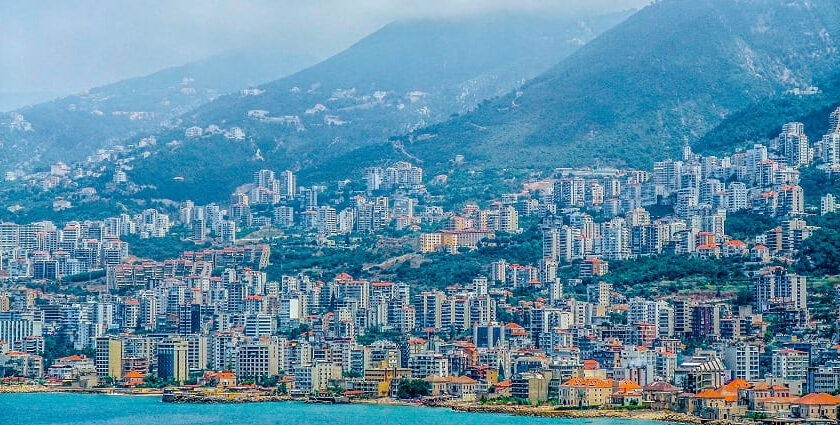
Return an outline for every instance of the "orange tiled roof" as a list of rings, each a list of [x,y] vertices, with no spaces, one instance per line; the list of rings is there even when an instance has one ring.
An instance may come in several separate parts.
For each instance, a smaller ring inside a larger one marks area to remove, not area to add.
[[[725,399],[724,395],[719,391],[711,389],[706,389],[695,395],[696,398],[707,399]]]
[[[639,389],[643,388],[639,384],[631,380],[627,379],[623,379],[615,382],[616,388],[621,391],[627,392],[631,390]]]
[[[511,382],[512,381],[508,379],[497,383],[495,386],[497,390],[500,389],[510,388],[512,384]]]
[[[141,373],[137,371],[131,371],[124,375],[124,379],[143,379],[145,376]]]
[[[749,388],[753,385],[742,379],[734,379],[726,384],[719,389],[723,390],[736,391],[743,388]]]
[[[82,356],[75,354],[77,355],[73,355],[56,359],[55,360],[55,361],[60,363],[69,362],[79,361],[90,360],[86,357]]]
[[[825,393],[812,393],[804,396],[800,398],[796,401],[797,404],[806,405],[835,405],[840,404],[840,400],[835,397]]]
[[[477,381],[467,376],[456,376],[454,377],[450,377],[449,380],[450,383],[461,384],[473,384],[477,383]]]
[[[425,381],[431,383],[442,383],[447,382],[447,378],[442,377],[437,375],[430,375],[422,379]]]
[[[613,384],[613,379],[586,378],[578,377],[573,377],[561,384],[563,386],[572,387],[601,388],[612,388]]]

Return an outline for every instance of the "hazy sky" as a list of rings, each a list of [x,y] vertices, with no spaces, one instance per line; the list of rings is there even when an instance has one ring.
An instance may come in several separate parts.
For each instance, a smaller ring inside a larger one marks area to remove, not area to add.
[[[38,0],[0,0],[0,93],[31,93],[68,94],[125,78],[149,73],[167,66],[177,65],[232,49],[254,46],[274,46],[295,49],[320,57],[326,57],[341,50],[367,34],[394,20],[427,17],[455,17],[489,12],[510,11],[562,14],[598,13],[643,6],[651,0],[307,0],[244,1],[151,0],[147,1],[107,0],[42,1]]]

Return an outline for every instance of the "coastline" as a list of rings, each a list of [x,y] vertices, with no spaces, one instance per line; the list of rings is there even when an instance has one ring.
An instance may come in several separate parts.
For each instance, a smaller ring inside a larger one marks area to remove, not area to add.
[[[87,388],[69,387],[53,386],[30,384],[21,384],[19,385],[0,385],[0,395],[7,394],[57,393],[91,394],[108,395],[152,396],[159,397],[163,395],[163,391],[158,389],[144,388],[139,389],[131,388]]]
[[[463,402],[451,401],[440,404],[440,407],[447,407],[455,411],[478,413],[492,413],[525,416],[574,419],[619,418],[689,424],[729,424],[729,421],[703,422],[699,417],[667,410],[655,410],[641,409],[637,410],[621,409],[587,409],[583,410],[569,409],[564,409],[549,405],[541,406],[517,405],[504,405],[482,404],[474,402]]]
[[[256,392],[228,393],[177,393],[164,396],[164,390],[152,389],[119,388],[96,389],[57,387],[38,385],[10,385],[0,387],[0,394],[49,393],[58,393],[161,397],[162,401],[172,403],[199,404],[230,404],[247,403],[290,402],[341,404],[358,404],[446,408],[459,412],[497,414],[520,416],[575,419],[617,418],[687,424],[729,425],[731,421],[704,421],[700,418],[692,415],[665,410],[593,409],[580,410],[559,408],[551,405],[532,406],[528,405],[501,405],[451,400],[407,401],[388,398],[366,399],[349,399],[345,398],[329,400],[292,397],[288,395],[278,395]]]

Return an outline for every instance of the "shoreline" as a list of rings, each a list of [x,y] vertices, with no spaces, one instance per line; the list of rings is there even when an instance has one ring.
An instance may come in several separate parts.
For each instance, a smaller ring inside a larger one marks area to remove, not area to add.
[[[593,409],[580,410],[559,408],[551,405],[501,405],[451,400],[407,401],[388,398],[366,399],[345,399],[333,402],[321,400],[255,392],[231,393],[185,393],[173,394],[169,400],[164,400],[164,391],[157,389],[122,389],[110,388],[104,389],[56,387],[37,385],[0,386],[0,395],[10,394],[58,393],[125,396],[161,397],[161,402],[191,404],[232,404],[255,403],[291,402],[322,404],[364,404],[371,405],[446,408],[456,412],[498,414],[517,416],[576,419],[606,419],[610,418],[655,421],[673,424],[693,424],[730,425],[731,421],[704,421],[700,418],[692,415],[665,410]]]
[[[151,388],[134,389],[132,388],[86,388],[72,387],[52,386],[29,384],[22,384],[20,385],[0,385],[0,395],[7,394],[21,394],[54,393],[84,394],[99,395],[119,395],[142,396],[157,396],[159,397],[163,395],[163,390]]]
[[[675,412],[668,410],[659,410],[641,409],[637,410],[621,409],[585,409],[581,410],[558,408],[557,406],[545,405],[532,406],[528,405],[505,405],[483,404],[476,402],[466,402],[451,401],[442,403],[438,407],[447,407],[454,411],[477,413],[486,413],[505,414],[519,416],[577,419],[598,419],[615,418],[654,421],[687,424],[717,424],[722,425],[731,423],[727,421],[719,421],[703,422],[701,418],[687,414]]]

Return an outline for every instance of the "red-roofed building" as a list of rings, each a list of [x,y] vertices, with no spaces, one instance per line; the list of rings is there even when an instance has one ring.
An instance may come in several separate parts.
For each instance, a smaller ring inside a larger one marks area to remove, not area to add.
[[[597,406],[607,406],[611,404],[612,400],[614,381],[611,379],[573,377],[559,385],[558,403],[562,406],[592,407]]]
[[[718,389],[706,389],[697,394],[692,397],[692,402],[688,412],[704,419],[715,420],[733,420],[737,418],[741,418],[746,412],[746,406],[737,405],[737,390],[724,390],[722,387]]]
[[[762,244],[758,244],[751,249],[750,254],[751,261],[766,263],[770,261],[771,256],[770,251],[768,247]]]
[[[216,379],[218,380],[217,387],[224,388],[236,386],[236,376],[234,372],[228,371],[221,371],[216,374]]]
[[[715,243],[709,243],[697,246],[695,253],[695,255],[703,259],[720,257],[721,253],[721,247]]]
[[[122,385],[128,387],[134,387],[143,384],[144,382],[145,375],[137,371],[131,371],[126,373],[123,377]]]
[[[511,395],[511,380],[510,379],[497,382],[493,387],[495,394],[502,397],[509,396]]]
[[[681,393],[681,389],[665,381],[657,381],[642,387],[643,397],[642,404],[646,407],[653,409],[673,409],[677,400],[677,395]]]
[[[792,413],[797,417],[810,421],[832,423],[836,421],[838,417],[837,412],[840,405],[840,399],[831,395],[824,393],[812,393],[795,400],[792,406]]]
[[[613,382],[613,392],[611,400],[611,404],[620,406],[637,405],[641,405],[643,389],[638,383],[628,379],[622,379]]]
[[[609,264],[607,261],[597,258],[588,258],[582,262],[579,267],[579,276],[583,277],[602,276],[608,273],[609,269]]]
[[[735,239],[724,242],[722,254],[726,257],[739,256],[746,256],[748,253],[747,245],[742,241]]]
[[[476,387],[479,382],[467,376],[449,376],[447,384],[447,391],[450,395],[462,398],[464,399],[475,398]]]

